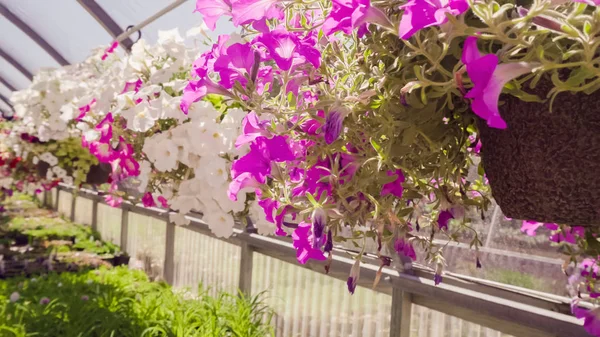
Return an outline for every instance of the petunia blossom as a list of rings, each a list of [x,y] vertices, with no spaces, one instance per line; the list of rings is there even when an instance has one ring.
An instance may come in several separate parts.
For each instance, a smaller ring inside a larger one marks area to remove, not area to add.
[[[394,171],[390,169],[387,173],[388,176],[396,176],[396,179],[394,181],[384,184],[381,191],[381,196],[385,196],[391,194],[397,197],[397,198],[401,198],[403,194],[404,189],[402,184],[405,180],[405,177],[402,171],[398,169]]]
[[[311,230],[312,225],[308,223],[302,221],[294,231],[292,235],[293,241],[293,245],[296,250],[297,254],[297,259],[299,263],[304,264],[310,259],[319,260],[326,260],[325,256],[321,250],[313,247],[312,240],[313,234]]]
[[[468,10],[469,5],[467,0],[410,0],[399,8],[404,10],[399,27],[399,36],[403,39],[408,39],[418,31],[424,28],[442,25],[448,21],[447,14],[457,16]]]
[[[247,24],[264,19],[272,19],[274,18],[283,19],[283,11],[281,7],[281,0],[238,0],[232,3],[232,8],[233,24],[236,26]]]
[[[281,70],[289,70],[292,66],[293,61],[295,57],[302,57],[316,68],[320,67],[320,52],[310,45],[301,43],[300,39],[295,34],[288,32],[284,29],[278,29],[261,35],[257,40],[257,41],[263,44],[269,51],[269,55],[276,63]]]
[[[214,31],[216,27],[216,23],[220,17],[226,15],[231,16],[231,8],[232,6],[230,0],[196,0],[196,8],[193,12],[198,12],[202,14],[204,21],[206,25],[210,30]]]
[[[412,260],[416,260],[416,254],[411,242],[408,240],[404,238],[397,238],[395,242],[394,243],[394,250],[395,250],[397,254],[406,256],[412,259]]]
[[[390,28],[393,26],[384,12],[378,8],[371,6],[371,0],[333,0],[333,8],[324,22],[322,27],[324,35],[330,35],[336,32],[341,31],[347,34],[351,34],[353,29],[366,27],[365,23],[373,23]]]
[[[584,323],[583,325],[585,330],[591,335],[596,336],[600,336],[600,307],[590,310],[579,307],[578,304],[579,300],[574,300],[571,304],[571,311],[574,316],[579,319],[583,319]]]
[[[489,126],[494,128],[505,129],[507,125],[500,115],[498,108],[499,97],[504,86],[510,81],[515,78],[530,72],[536,65],[523,62],[502,64],[498,65],[498,58],[495,54],[482,55],[478,50],[476,37],[468,37],[464,44],[462,56],[462,61],[466,66],[467,72],[473,83],[473,88],[469,91],[465,97],[472,99],[471,107],[474,113],[486,121]]]
[[[183,94],[180,105],[180,109],[187,115],[190,107],[193,103],[198,101],[205,97],[208,94],[217,94],[226,96],[230,96],[232,94],[221,86],[212,82],[210,79],[206,78],[205,79],[195,80],[190,81],[184,89]]]
[[[269,124],[268,120],[261,121],[254,111],[252,111],[246,115],[242,121],[242,128],[243,132],[236,140],[235,144],[236,148],[238,148],[245,144],[251,142],[260,136],[270,137],[271,133],[267,131],[267,127]]]
[[[454,215],[450,212],[452,211],[444,210],[439,213],[437,223],[440,230],[444,229],[447,230],[448,228],[448,222],[452,219],[454,219]]]
[[[323,131],[326,143],[331,144],[339,138],[343,128],[343,122],[348,113],[343,110],[335,110],[329,112],[326,118],[325,124],[323,126]]]
[[[145,207],[152,207],[156,206],[156,204],[152,195],[150,192],[146,192],[141,200],[144,206]]]

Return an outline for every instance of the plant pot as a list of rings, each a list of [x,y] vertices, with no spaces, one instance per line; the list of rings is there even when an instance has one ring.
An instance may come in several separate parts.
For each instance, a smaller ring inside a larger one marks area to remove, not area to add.
[[[130,256],[126,254],[121,254],[123,255],[115,255],[112,260],[113,267],[114,266],[129,265]]]
[[[48,171],[50,167],[50,165],[46,162],[40,160],[36,166],[36,170],[39,177],[45,179]]]
[[[521,101],[518,97],[504,94],[501,98],[500,114],[508,124],[508,128],[504,130],[489,128],[484,121],[478,120],[482,147],[482,155],[484,168],[491,187],[493,196],[507,217],[545,222],[587,226],[600,223],[600,109],[597,103],[600,97],[600,91],[589,95],[582,93],[573,94],[564,92],[558,95],[554,101],[551,113],[548,99],[545,103]],[[535,89],[529,89],[528,84],[522,85],[525,90],[544,99],[553,86],[550,79],[546,77],[541,79]]]
[[[99,185],[103,184],[107,182],[109,177],[112,172],[112,168],[110,164],[100,163],[99,165],[95,165],[91,166],[86,178],[86,183],[92,185]]]

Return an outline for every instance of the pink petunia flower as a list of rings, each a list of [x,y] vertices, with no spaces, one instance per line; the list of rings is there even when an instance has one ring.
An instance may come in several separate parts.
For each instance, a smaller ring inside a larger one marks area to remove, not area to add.
[[[367,23],[372,23],[391,28],[393,26],[384,12],[378,8],[371,6],[371,0],[333,0],[333,9],[325,20],[322,28],[325,35],[330,35],[336,32],[341,31],[347,34],[351,34],[354,28],[358,28],[362,33],[358,35],[363,35]]]
[[[510,81],[515,78],[530,72],[535,66],[534,64],[522,62],[502,64],[498,65],[498,58],[495,54],[482,55],[477,48],[477,37],[468,37],[464,44],[462,57],[462,61],[466,66],[467,72],[473,83],[473,88],[469,91],[465,97],[472,99],[471,107],[474,113],[486,121],[489,126],[494,128],[505,129],[507,125],[500,115],[498,108],[499,97],[504,86]]]
[[[297,259],[299,263],[304,264],[310,259],[321,260],[326,260],[324,253],[320,249],[314,248],[312,243],[313,239],[313,234],[311,230],[312,225],[310,223],[302,222],[298,226],[294,231],[292,235],[293,241],[293,245],[297,252]]]
[[[457,16],[468,10],[469,6],[467,0],[409,0],[406,4],[400,7],[404,12],[402,16],[399,28],[399,36],[403,39],[408,39],[419,30],[429,27],[442,25],[448,21],[446,14]]]
[[[381,196],[385,196],[391,194],[398,198],[402,198],[404,187],[403,189],[402,183],[406,180],[402,170],[399,169],[394,171],[390,169],[387,173],[388,176],[396,176],[396,179],[393,181],[383,185],[381,192]]]
[[[214,31],[216,27],[216,23],[220,17],[227,15],[227,16],[231,16],[232,6],[230,0],[197,0],[196,4],[196,8],[193,12],[198,12],[202,14],[205,23],[208,28]]]

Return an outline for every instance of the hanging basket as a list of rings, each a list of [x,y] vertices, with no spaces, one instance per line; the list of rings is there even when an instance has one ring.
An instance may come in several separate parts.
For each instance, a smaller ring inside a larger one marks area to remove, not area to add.
[[[600,91],[589,95],[582,93],[562,93],[557,96],[550,111],[549,99],[546,103],[532,102],[525,102],[511,95],[503,95],[501,99],[500,114],[508,124],[508,128],[504,130],[489,128],[484,121],[478,120],[482,147],[483,165],[492,190],[493,196],[506,216],[512,218],[573,225],[585,225],[600,224],[600,108],[598,104],[600,97]],[[550,78],[543,78],[531,92],[544,99],[553,86]],[[527,90],[526,84],[522,87]]]
[[[40,178],[45,178],[50,167],[50,165],[49,164],[45,162],[40,160],[37,164],[36,166],[36,170],[37,174]]]
[[[86,184],[95,185],[100,185],[108,182],[112,169],[111,164],[101,163],[100,164],[91,166],[89,171],[86,177]]]

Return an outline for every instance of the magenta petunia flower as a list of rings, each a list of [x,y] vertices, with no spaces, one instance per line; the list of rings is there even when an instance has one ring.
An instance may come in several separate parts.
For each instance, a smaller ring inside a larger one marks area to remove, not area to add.
[[[359,278],[360,274],[360,260],[358,259],[357,258],[351,269],[350,274],[347,280],[347,284],[348,290],[351,294],[354,294]]]
[[[205,97],[208,94],[217,94],[225,96],[229,96],[232,94],[220,85],[216,84],[206,77],[205,79],[195,80],[190,81],[184,89],[183,94],[180,105],[180,109],[187,115],[189,111],[189,108],[193,103],[198,101]]]
[[[285,29],[278,29],[261,35],[257,40],[259,42],[263,44],[269,51],[269,55],[276,63],[281,70],[289,70],[292,66],[294,59],[302,57],[316,68],[320,67],[321,57],[320,52],[312,46],[302,42],[295,34],[287,32]]]
[[[321,260],[326,260],[324,253],[319,249],[314,248],[312,242],[313,234],[311,230],[312,225],[308,223],[302,221],[294,231],[292,235],[293,241],[293,245],[297,252],[297,259],[299,263],[304,264],[310,259]]]
[[[394,243],[394,248],[397,254],[406,256],[412,259],[412,260],[416,260],[416,254],[411,242],[408,240],[404,238],[397,238],[395,242]]]
[[[312,222],[313,242],[313,248],[320,248],[325,244],[326,240],[325,231],[327,223],[327,215],[324,209],[318,206],[313,212],[311,218]]]
[[[451,219],[455,219],[454,218],[453,214],[449,211],[448,210],[444,210],[439,213],[437,223],[440,230],[444,229],[447,230],[448,228],[448,223]]]
[[[242,128],[243,132],[236,140],[235,144],[236,148],[253,141],[258,137],[262,136],[267,137],[271,136],[271,133],[267,129],[269,122],[268,120],[260,121],[258,117],[254,111],[252,111],[246,115],[242,121]]]
[[[146,207],[152,207],[156,206],[156,203],[151,193],[150,192],[146,192],[148,193],[145,193],[141,200],[145,208]]]
[[[95,128],[96,130],[100,132],[100,137],[98,141],[102,143],[107,143],[111,141],[112,137],[112,124],[114,121],[112,114],[113,113],[108,113],[102,120]]]
[[[196,0],[196,9],[193,11],[201,13],[203,18],[206,25],[210,30],[214,31],[216,27],[216,23],[220,17],[225,15],[230,16],[232,15],[232,6],[230,0]]]
[[[585,233],[585,228],[576,226],[577,227],[568,227],[551,235],[549,238],[550,241],[558,243],[565,242],[572,244],[576,244],[577,237],[584,237]]]
[[[400,7],[404,12],[402,16],[399,28],[399,36],[403,39],[408,39],[419,30],[429,27],[442,25],[448,21],[446,14],[456,16],[465,12],[469,7],[467,0],[409,0],[406,4]]]
[[[118,197],[108,194],[110,195],[105,195],[105,197],[104,197],[106,202],[109,206],[114,207],[116,208],[120,206],[123,201],[123,199],[122,197]]]
[[[89,143],[89,149],[90,153],[94,155],[101,163],[109,163],[118,158],[119,154],[117,151],[113,150],[110,144],[97,141]]]
[[[387,173],[388,176],[396,176],[396,179],[393,181],[383,185],[381,192],[381,196],[385,196],[391,194],[398,198],[402,198],[404,188],[403,188],[402,184],[405,180],[405,177],[402,171],[399,169],[394,171],[390,169]]]
[[[346,112],[342,111],[330,111],[327,115],[325,123],[323,127],[323,131],[326,143],[331,144],[339,138],[343,128],[343,122],[347,114]]]
[[[295,157],[287,141],[286,137],[282,136],[276,136],[269,138],[260,136],[250,146],[250,152],[233,163],[231,169],[232,181],[229,186],[228,193],[230,199],[237,200],[237,194],[242,189],[248,187],[255,187],[266,182],[266,177],[270,175],[271,171],[271,162],[278,162],[293,161]]]
[[[574,300],[571,304],[571,310],[574,316],[579,319],[584,319],[584,327],[587,332],[591,335],[596,336],[600,336],[600,307],[596,308],[592,310],[585,309],[578,306],[578,300]]]
[[[133,91],[137,93],[141,87],[143,83],[141,79],[139,79],[133,82],[126,82],[126,83],[123,90],[122,90],[121,94],[128,92]]]
[[[169,208],[169,206],[167,200],[164,196],[160,195],[162,196],[158,196],[157,200],[158,200],[163,208]]]
[[[322,30],[325,35],[330,35],[336,32],[340,31],[350,35],[355,28],[364,29],[367,23],[372,23],[392,28],[392,25],[384,12],[378,8],[371,6],[370,0],[333,0],[333,8],[324,22]]]
[[[280,4],[282,0],[238,0],[232,3],[232,10],[233,22],[235,26],[252,23],[264,19],[284,19],[284,14]]]
[[[469,91],[465,97],[472,99],[471,107],[474,113],[486,121],[489,126],[494,128],[505,129],[507,125],[500,115],[498,108],[499,97],[504,86],[510,81],[515,78],[530,72],[536,65],[523,62],[502,64],[498,65],[498,58],[495,54],[481,55],[477,47],[477,37],[468,37],[464,44],[462,57],[462,61],[466,66],[467,72],[473,83],[473,88]]]

